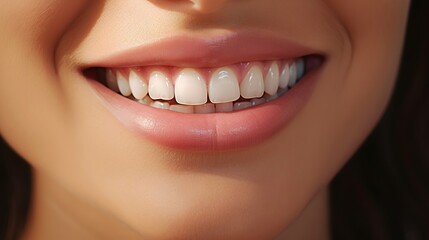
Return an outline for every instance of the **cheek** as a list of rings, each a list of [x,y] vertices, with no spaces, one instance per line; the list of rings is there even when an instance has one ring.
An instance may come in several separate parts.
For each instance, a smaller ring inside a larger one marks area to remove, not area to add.
[[[29,0],[17,1],[7,1],[0,9],[0,27],[1,31],[0,42],[0,100],[0,130],[2,135],[21,155],[30,160],[39,156],[45,156],[53,146],[49,140],[59,137],[64,133],[65,126],[66,106],[61,97],[61,89],[58,84],[55,66],[54,52],[57,44],[60,40],[63,33],[90,1],[85,0],[71,1],[44,0],[36,1]]]
[[[378,118],[382,113],[391,95],[397,73],[399,66],[406,26],[406,22],[409,3],[408,0],[396,1],[391,0],[375,1],[360,1],[352,6],[348,6],[344,3],[342,7],[343,8],[340,16],[348,26],[349,30],[349,36],[351,40],[351,59],[348,72],[343,86],[342,95],[344,99],[343,106],[349,116],[354,118],[356,124],[367,118],[371,125],[371,118]]]
[[[290,141],[282,147],[279,137],[278,156],[282,151],[293,160],[287,166],[293,169],[303,169],[302,174],[296,178],[303,188],[310,189],[320,188],[319,183],[326,183],[350,157],[368,135],[384,111],[391,95],[400,61],[401,52],[405,30],[408,6],[406,1],[389,1],[393,4],[364,1],[353,3],[341,1],[326,1],[332,5],[339,22],[347,30],[344,39],[342,46],[338,45],[331,51],[322,74],[321,80],[317,85],[309,103],[287,131]]]
[[[7,3],[0,10],[0,24],[3,34],[9,38],[14,38],[26,41],[26,45],[31,45],[41,52],[48,52],[52,55],[56,45],[67,28],[82,11],[89,6],[90,1],[86,0],[67,1],[67,2],[56,0],[46,0],[34,1],[30,0],[16,1],[6,0]]]
[[[346,49],[332,58],[332,69],[327,71],[328,78],[332,79],[329,84],[324,85],[320,93],[326,92],[327,94],[319,96],[320,104],[318,110],[313,110],[318,116],[319,127],[327,130],[316,130],[320,135],[320,149],[331,149],[327,156],[350,156],[369,133],[384,111],[391,95],[399,66],[405,32],[409,1],[369,1],[347,2],[335,1],[327,1],[336,11],[337,17],[347,30],[348,45]]]

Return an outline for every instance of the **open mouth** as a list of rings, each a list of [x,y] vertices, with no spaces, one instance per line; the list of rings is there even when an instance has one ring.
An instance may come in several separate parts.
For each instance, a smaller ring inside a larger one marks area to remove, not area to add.
[[[156,108],[190,114],[199,114],[222,113],[238,111],[254,107],[274,100],[285,94],[292,88],[309,72],[318,67],[321,61],[320,56],[307,56],[295,59],[287,60],[261,61],[246,62],[215,68],[185,68],[161,66],[148,66],[124,68],[104,68],[98,69],[97,80],[111,90],[133,101]]]
[[[146,139],[167,147],[191,150],[215,151],[247,147],[263,142],[285,128],[304,106],[311,95],[312,90],[320,75],[325,59],[325,55],[286,40],[281,37],[272,35],[259,31],[238,31],[215,37],[177,36],[132,48],[97,60],[91,60],[81,69],[104,107],[128,129]]]

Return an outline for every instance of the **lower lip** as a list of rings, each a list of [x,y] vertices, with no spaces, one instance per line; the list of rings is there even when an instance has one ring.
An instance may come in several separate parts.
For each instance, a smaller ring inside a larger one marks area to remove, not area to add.
[[[267,140],[286,127],[305,105],[320,75],[321,67],[310,72],[285,94],[276,100],[254,107],[236,112],[226,113],[200,114],[185,114],[167,110],[157,109],[128,99],[114,92],[95,80],[89,81],[101,98],[104,106],[124,125],[131,131],[160,145],[176,149],[208,151],[217,150],[228,150],[249,147],[259,144]]]

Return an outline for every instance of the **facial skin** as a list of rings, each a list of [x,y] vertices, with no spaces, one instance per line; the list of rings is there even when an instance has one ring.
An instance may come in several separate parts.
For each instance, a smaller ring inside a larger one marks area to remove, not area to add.
[[[111,1],[3,0],[0,16],[0,133],[34,168],[34,195],[31,214],[25,237],[29,239],[274,239],[328,239],[327,192],[329,182],[346,162],[375,125],[383,112],[391,94],[398,67],[405,29],[409,0],[352,1],[336,0],[216,0],[173,1],[161,0],[142,1],[132,0]],[[181,33],[207,34],[212,31],[257,28],[275,32],[324,53],[326,58],[320,78],[309,100],[289,125],[267,141],[252,147],[225,152],[201,152],[176,150],[158,145],[127,130],[102,106],[78,68],[83,62],[94,56],[102,56],[122,48]],[[315,229],[314,236],[306,230],[308,225]]]

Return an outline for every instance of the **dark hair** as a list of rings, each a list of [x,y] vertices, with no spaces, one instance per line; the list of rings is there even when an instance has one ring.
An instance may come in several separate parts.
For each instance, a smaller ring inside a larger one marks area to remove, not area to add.
[[[19,239],[20,235],[24,229],[30,204],[31,188],[31,170],[30,165],[26,162],[12,150],[2,138],[0,138],[0,239],[9,240]]]
[[[336,240],[372,240],[396,239],[411,240],[429,239],[429,63],[428,59],[429,49],[429,0],[413,0],[411,4],[407,33],[400,71],[391,102],[379,124],[354,156],[334,179],[330,186],[331,228],[332,237]]]
[[[410,240],[429,239],[429,147],[429,115],[429,65],[427,60],[429,52],[429,0],[412,0],[405,47],[398,79],[392,99],[386,112],[376,128],[354,156],[334,179],[330,187],[331,223],[331,232],[333,240],[370,240],[399,239]],[[0,239],[12,240],[20,237],[25,225],[30,204],[31,188],[31,167],[0,138]]]

